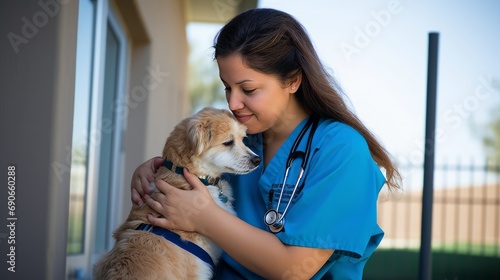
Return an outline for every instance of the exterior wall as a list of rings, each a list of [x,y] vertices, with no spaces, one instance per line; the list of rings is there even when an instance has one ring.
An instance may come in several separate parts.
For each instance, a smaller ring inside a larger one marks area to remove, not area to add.
[[[0,192],[1,217],[2,225],[0,229],[0,260],[2,264],[0,271],[0,279],[64,279],[66,255],[66,246],[69,194],[69,175],[72,128],[78,5],[78,1],[53,1],[51,6],[42,6],[38,0],[26,0],[24,1],[0,1],[0,8],[0,62],[0,144],[1,178],[3,186]],[[8,193],[7,184],[8,166],[15,166],[15,193],[10,201],[15,202],[15,211],[11,217],[18,220],[7,220]],[[8,36],[17,37],[12,42]],[[13,227],[7,228],[10,223],[14,223]],[[16,272],[8,271],[9,266]],[[59,167],[57,171],[52,168]]]
[[[189,113],[187,85],[187,69],[188,47],[185,31],[183,1],[171,1],[153,0],[151,1],[117,1],[113,3],[120,12],[121,18],[131,40],[130,47],[128,90],[128,113],[124,143],[125,160],[122,180],[124,189],[121,196],[120,211],[121,215],[118,219],[122,221],[127,217],[131,206],[130,197],[130,182],[132,174],[137,166],[148,159],[161,154],[165,140],[174,126]],[[137,31],[137,26],[142,26],[141,30]],[[136,14],[135,18],[129,14]]]
[[[498,184],[480,185],[470,187],[465,187],[434,190],[434,195],[432,229],[432,242],[434,247],[445,246],[452,248],[461,244],[479,246],[500,246],[498,232],[500,225],[498,209],[500,209],[500,192]],[[391,198],[384,193],[379,201],[379,224],[385,232],[382,248],[420,248],[421,229],[422,197],[421,189],[404,193],[399,197]]]
[[[136,1],[145,24],[147,32],[154,35],[150,43],[151,57],[148,66],[154,70],[153,81],[151,85],[150,93],[147,99],[148,109],[145,122],[147,138],[145,144],[146,148],[144,160],[161,154],[165,140],[174,125],[187,115],[189,111],[188,105],[187,78],[187,69],[188,47],[185,31],[185,23],[182,1],[167,1],[158,0],[154,1]]]

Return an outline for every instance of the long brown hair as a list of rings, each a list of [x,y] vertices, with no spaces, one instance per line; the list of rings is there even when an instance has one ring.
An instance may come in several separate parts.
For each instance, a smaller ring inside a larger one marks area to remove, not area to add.
[[[302,80],[299,90],[294,94],[300,103],[309,114],[313,113],[319,116],[336,120],[351,126],[361,134],[367,142],[372,156],[379,166],[385,169],[387,182],[389,189],[399,189],[401,177],[395,165],[387,152],[374,136],[358,118],[347,106],[343,98],[344,94],[334,79],[324,68],[305,30],[300,23],[287,13],[272,9],[251,9],[240,14],[227,23],[216,36],[214,45],[215,51],[215,59],[236,53],[240,54],[246,66],[263,73],[275,75],[284,84],[302,73]]]

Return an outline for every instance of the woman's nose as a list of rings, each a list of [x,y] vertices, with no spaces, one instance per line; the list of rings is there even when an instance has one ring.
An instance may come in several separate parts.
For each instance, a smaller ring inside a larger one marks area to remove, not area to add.
[[[236,92],[231,92],[229,95],[228,93],[226,97],[228,104],[228,106],[231,111],[239,110],[243,108],[244,106],[241,96]]]

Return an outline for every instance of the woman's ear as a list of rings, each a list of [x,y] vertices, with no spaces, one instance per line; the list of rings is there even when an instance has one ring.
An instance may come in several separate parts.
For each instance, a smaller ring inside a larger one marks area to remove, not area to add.
[[[290,93],[293,94],[298,90],[301,84],[302,78],[302,73],[300,73],[295,76],[295,77],[290,80],[289,87]]]

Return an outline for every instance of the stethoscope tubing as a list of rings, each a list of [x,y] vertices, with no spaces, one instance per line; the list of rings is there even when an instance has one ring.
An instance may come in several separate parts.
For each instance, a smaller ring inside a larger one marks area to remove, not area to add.
[[[287,203],[285,208],[282,214],[278,216],[280,217],[279,218],[277,222],[281,222],[284,218],[291,204],[291,200],[292,200],[297,190],[303,175],[304,171],[304,170],[301,166],[301,169],[298,178],[291,195],[290,201]],[[280,210],[278,208],[281,202],[281,198],[282,196],[284,187],[282,187],[282,191],[281,191],[279,200],[277,205],[276,212],[279,214],[278,210]],[[286,182],[286,176],[285,174],[285,179],[283,183],[284,185]],[[290,167],[288,167],[286,172],[288,175],[288,169],[289,171]]]
[[[270,209],[265,213],[264,218],[265,223],[267,224],[272,232],[276,233],[282,230],[284,225],[284,219],[302,179],[308,160],[313,137],[318,124],[318,118],[311,116],[310,118],[304,127],[300,132],[292,146],[290,153],[287,160],[284,178],[277,205],[275,209]],[[289,171],[292,163],[297,157],[303,157],[298,178],[293,189],[291,196],[282,214],[279,213],[279,208],[282,200],[286,182],[288,178]],[[297,151],[298,146],[309,127],[311,127],[310,132],[306,146],[305,152]]]

